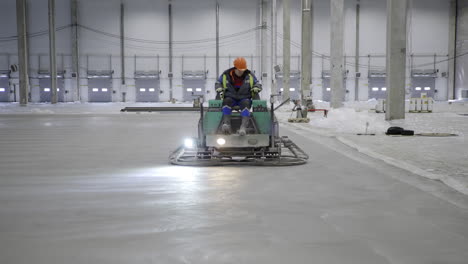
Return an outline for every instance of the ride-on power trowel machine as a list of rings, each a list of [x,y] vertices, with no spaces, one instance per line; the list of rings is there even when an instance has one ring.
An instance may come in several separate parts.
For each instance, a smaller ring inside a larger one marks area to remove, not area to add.
[[[267,108],[267,100],[260,100],[258,94],[253,95],[251,116],[247,126],[245,135],[239,135],[239,133],[227,134],[223,133],[222,128],[222,93],[217,95],[216,100],[209,100],[209,105],[205,112],[202,102],[200,105],[200,119],[198,123],[198,138],[194,138],[186,139],[184,144],[174,151],[169,158],[171,163],[177,165],[200,166],[239,165],[274,166],[279,166],[298,165],[306,163],[308,159],[308,155],[286,136],[279,137],[279,127],[278,122],[274,114],[274,96],[272,95],[270,101],[270,108]],[[234,132],[239,130],[241,123],[241,117],[238,107],[232,109],[238,112],[232,112],[231,121],[231,128]]]

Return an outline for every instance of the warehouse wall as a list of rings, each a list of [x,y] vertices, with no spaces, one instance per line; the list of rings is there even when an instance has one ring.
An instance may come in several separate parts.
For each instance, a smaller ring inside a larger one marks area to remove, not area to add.
[[[84,78],[88,63],[90,69],[113,69],[115,94],[113,100],[120,101],[122,92],[128,92],[127,100],[131,100],[134,88],[133,75],[135,68],[134,55],[138,55],[137,68],[141,70],[153,70],[158,65],[155,59],[143,59],[144,56],[160,56],[159,64],[162,75],[161,85],[164,91],[160,99],[169,100],[168,58],[168,2],[164,0],[153,1],[145,0],[125,0],[125,27],[126,39],[126,85],[121,84],[119,25],[120,27],[120,0],[79,0],[79,8],[80,32],[81,73]],[[190,0],[177,0],[172,3],[174,34],[174,96],[180,100],[182,61],[184,55],[184,70],[198,70],[204,67],[203,56],[207,55],[206,66],[208,73],[207,87],[211,88],[216,77],[215,58],[215,0],[200,0],[195,2]],[[260,76],[259,57],[259,33],[253,30],[259,23],[259,0],[219,0],[220,8],[220,36],[226,36],[241,32],[239,36],[230,37],[221,39],[220,56],[220,72],[231,65],[229,59],[239,55],[248,57],[250,67]],[[441,0],[413,0],[409,20],[409,52],[427,57],[415,56],[411,64],[415,66],[434,62],[434,54],[445,56],[448,52],[449,1]],[[385,64],[386,36],[386,0],[361,0],[360,33],[360,59],[359,100],[367,100],[367,75],[369,60],[372,67],[382,68]],[[330,7],[328,0],[314,0],[314,25],[313,48],[315,54],[313,61],[313,93],[315,98],[321,99],[321,71],[330,69],[328,59],[330,43],[329,20]],[[348,90],[347,99],[354,101],[355,1],[345,1],[345,41],[346,67],[349,72],[346,84]],[[292,0],[291,31],[292,40],[291,51],[292,58],[291,69],[299,69],[301,21],[301,0]],[[30,38],[31,72],[33,77],[37,69],[47,67],[48,39],[45,35]],[[29,1],[29,32],[33,33],[47,30],[47,0]],[[0,27],[0,37],[16,35],[15,0],[1,0],[0,23],[5,26]],[[60,65],[62,59],[58,59],[59,67],[67,69],[69,80],[71,71],[71,35],[70,28],[64,28],[57,33],[57,53],[64,53],[64,66]],[[56,27],[66,26],[70,24],[70,0],[56,0],[57,10]],[[447,92],[447,79],[441,77],[441,73],[447,71],[447,63],[441,63],[436,65],[440,72],[436,83],[438,91],[437,99],[445,100]],[[278,30],[280,34],[278,41],[278,62],[282,64],[282,4],[278,1]],[[16,54],[16,41],[0,42],[1,53]],[[262,81],[267,88],[272,83],[268,77]],[[83,78],[81,88],[86,89],[87,80]],[[10,56],[11,63],[16,60],[16,56]],[[38,58],[40,54],[45,54],[41,59],[41,66]],[[267,31],[271,37],[271,27]],[[267,21],[270,27],[270,17]],[[436,59],[443,60],[444,56]]]
[[[17,34],[16,17],[15,13],[16,7],[16,1],[5,1],[1,0],[0,17],[0,22],[2,26],[0,26],[0,70],[5,70],[9,68],[9,60],[16,61],[17,59],[12,56],[6,56],[11,53],[12,55],[17,53],[17,42],[14,38]]]
[[[434,61],[434,54],[440,55],[436,61],[446,60],[448,53],[448,35],[450,2],[442,0],[412,0],[410,4],[410,11],[408,15],[408,53],[418,55],[414,56],[412,64],[416,69],[419,64],[423,68],[433,69],[433,65],[425,65]],[[368,100],[368,83],[367,79],[369,63],[373,69],[385,69],[386,35],[386,0],[361,0],[360,19],[360,53],[361,57],[359,61],[361,76],[359,80],[359,100]],[[313,58],[313,90],[314,98],[322,98],[322,86],[321,71],[330,69],[328,57],[330,53],[330,6],[329,1],[314,1],[314,26],[313,49],[316,53],[325,55],[325,60],[318,57]],[[349,71],[346,81],[346,85],[348,92],[346,96],[347,100],[354,100],[355,72],[355,44],[356,30],[355,26],[356,20],[356,1],[345,1],[345,50],[346,60],[345,69]],[[439,72],[436,82],[436,88],[438,92],[435,99],[442,100],[447,100],[447,78],[440,76],[448,70],[448,64],[444,62],[436,65]],[[291,22],[293,31],[291,35],[292,40],[300,45],[300,20],[301,16],[300,1],[293,0]],[[291,54],[296,55],[300,54],[300,46],[292,45]],[[282,25],[282,7],[280,2],[278,13],[278,24]],[[410,71],[408,70],[407,85],[409,89],[411,79],[409,77]],[[283,49],[279,48],[277,53],[281,55]],[[410,68],[411,62],[409,58],[407,67]],[[282,33],[282,26],[277,29]]]

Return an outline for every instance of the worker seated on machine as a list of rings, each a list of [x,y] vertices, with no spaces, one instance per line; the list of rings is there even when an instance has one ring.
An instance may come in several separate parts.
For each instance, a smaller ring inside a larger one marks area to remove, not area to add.
[[[239,131],[239,135],[242,136],[246,135],[246,131],[250,118],[250,110],[252,103],[252,99],[256,99],[258,97],[258,93],[262,90],[262,87],[253,73],[247,69],[247,63],[244,57],[239,57],[234,60],[234,67],[226,70],[223,73],[215,84],[215,88],[217,93],[217,98],[222,99],[223,101],[223,106],[222,111],[223,115],[221,129],[224,134],[231,134],[231,116],[233,108],[238,106],[241,114],[241,125]]]

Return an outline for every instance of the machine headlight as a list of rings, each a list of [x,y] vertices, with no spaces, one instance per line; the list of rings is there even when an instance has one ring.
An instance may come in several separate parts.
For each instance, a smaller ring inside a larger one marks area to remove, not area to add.
[[[225,144],[226,142],[227,141],[223,138],[218,138],[217,140],[217,144],[221,145],[221,146]]]
[[[184,140],[184,146],[187,148],[193,148],[195,145],[195,143],[193,139],[189,138],[188,138]]]

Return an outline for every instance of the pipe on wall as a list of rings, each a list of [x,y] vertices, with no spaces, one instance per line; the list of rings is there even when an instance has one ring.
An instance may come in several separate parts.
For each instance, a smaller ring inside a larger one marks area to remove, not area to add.
[[[171,0],[169,0],[168,10],[169,24],[169,77],[169,100],[173,102],[173,42],[173,38],[172,40],[173,34],[172,11],[172,7]]]
[[[56,105],[57,101],[57,78],[56,55],[56,47],[55,24],[55,0],[48,0],[48,6],[49,28],[49,53],[50,63],[49,65],[50,69],[51,91],[51,103]]]
[[[220,2],[216,1],[216,77],[217,79],[219,75],[220,77],[219,68],[219,31],[219,3]]]
[[[290,55],[291,57],[290,50],[290,37],[291,33],[290,26],[290,0],[283,0],[283,101],[289,98],[290,76]]]
[[[124,44],[125,44],[124,40],[125,36],[124,25],[124,4],[125,3],[121,2],[120,9],[120,45],[121,65],[121,84],[125,85],[125,49]]]

